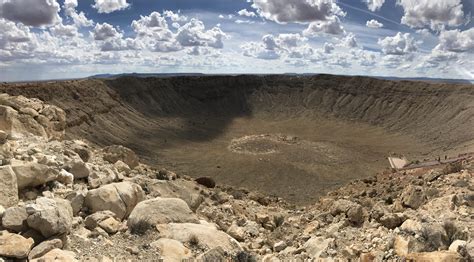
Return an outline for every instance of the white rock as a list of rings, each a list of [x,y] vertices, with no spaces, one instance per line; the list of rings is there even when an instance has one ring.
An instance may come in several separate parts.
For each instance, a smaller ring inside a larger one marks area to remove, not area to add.
[[[84,206],[88,207],[90,212],[92,213],[105,210],[110,210],[116,214],[117,218],[121,220],[128,217],[137,204],[145,199],[145,194],[139,185],[128,182],[122,182],[120,183],[115,183],[103,186],[97,189],[88,191],[84,202]]]
[[[449,251],[456,252],[457,252],[461,249],[464,249],[466,247],[467,243],[466,241],[460,240],[455,240],[449,247]]]
[[[185,260],[190,259],[192,255],[191,251],[187,248],[180,242],[173,239],[161,238],[156,241],[151,243],[150,246],[159,250],[160,255],[160,259],[161,259],[165,262],[172,262]]]
[[[18,189],[22,189],[28,187],[33,187],[45,184],[45,183],[56,180],[59,176],[59,172],[53,169],[48,166],[42,164],[29,162],[22,162],[18,162],[12,163],[12,168],[17,178]]]
[[[7,208],[13,206],[17,204],[19,200],[18,193],[18,188],[17,179],[16,175],[11,167],[12,166],[0,166],[0,205]]]
[[[156,198],[141,202],[133,209],[128,220],[128,225],[130,229],[142,221],[146,221],[152,225],[162,224],[174,222],[177,223],[198,223],[199,221],[197,217],[183,200],[176,198]]]
[[[7,231],[0,231],[0,257],[3,257],[21,259],[26,258],[34,244],[33,238],[25,238],[20,235],[10,233]]]
[[[74,252],[70,251],[62,250],[57,248],[50,251],[43,256],[36,259],[30,260],[30,262],[55,261],[53,262],[75,262],[79,261],[75,258],[76,256]]]
[[[51,199],[43,197],[36,199],[36,204],[31,204],[27,206],[27,211],[29,215],[27,222],[30,227],[40,232],[44,237],[48,238],[52,236],[70,232],[72,226],[73,212],[69,201],[62,199]]]
[[[68,185],[73,184],[74,180],[74,175],[71,173],[63,169],[62,168],[60,172],[59,173],[59,177],[58,175],[57,181],[58,181],[66,185]]]
[[[231,253],[242,250],[242,248],[238,242],[227,234],[218,230],[214,227],[215,226],[189,223],[171,223],[167,224],[162,224],[155,226],[160,233],[160,237],[174,239],[183,243],[188,243],[197,241],[199,245],[210,249],[219,247],[223,248],[226,252]]]
[[[334,239],[330,238],[327,239],[322,237],[312,237],[304,244],[304,248],[305,248],[307,253],[311,258],[315,258],[315,259],[319,258],[322,253],[328,248],[330,244],[334,242]]]

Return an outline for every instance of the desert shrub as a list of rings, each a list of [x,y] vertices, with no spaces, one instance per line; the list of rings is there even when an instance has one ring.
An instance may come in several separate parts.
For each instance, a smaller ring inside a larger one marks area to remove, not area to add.
[[[134,235],[138,235],[141,236],[146,234],[153,226],[147,219],[141,219],[136,223],[132,224],[132,225],[130,228],[130,233]]]
[[[446,234],[445,244],[448,246],[456,240],[467,240],[467,234],[460,229],[456,224],[450,221],[445,221],[443,224],[443,229],[445,230]]]
[[[440,245],[438,239],[434,237],[429,227],[423,227],[420,232],[420,236],[424,239],[424,246],[425,246],[423,251],[428,252],[437,251]]]
[[[456,161],[458,162],[450,163],[443,168],[442,173],[444,175],[450,174],[452,173],[456,173],[461,171],[463,167],[462,168],[462,163],[460,161]]]
[[[284,222],[284,216],[282,215],[274,215],[273,218],[273,222],[275,225],[275,227],[280,227]]]
[[[245,251],[239,251],[232,260],[234,262],[252,262],[257,261],[255,257],[249,253]]]
[[[193,234],[193,235],[190,236],[189,240],[189,244],[192,246],[198,246],[200,242],[198,237],[197,236]]]

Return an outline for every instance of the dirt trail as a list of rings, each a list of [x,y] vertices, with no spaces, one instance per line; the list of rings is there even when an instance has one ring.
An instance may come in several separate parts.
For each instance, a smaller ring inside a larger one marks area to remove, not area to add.
[[[68,136],[85,138],[100,145],[122,144],[133,149],[150,164],[171,169],[194,177],[206,175],[215,177],[218,183],[230,184],[281,196],[294,203],[303,204],[309,203],[329,190],[355,178],[365,177],[388,166],[385,158],[392,152],[403,154],[412,159],[423,159],[447,154],[452,155],[474,151],[474,89],[472,85],[452,84],[436,84],[424,82],[379,80],[374,78],[321,75],[309,77],[287,76],[215,76],[160,78],[136,78],[128,77],[110,80],[84,80],[21,84],[0,84],[0,92],[36,97],[65,109],[68,116]],[[257,151],[278,148],[274,153],[257,155],[236,153],[228,149],[233,140],[247,136],[278,135],[294,137],[298,141],[297,145],[274,144],[273,140],[246,144],[246,150]]]

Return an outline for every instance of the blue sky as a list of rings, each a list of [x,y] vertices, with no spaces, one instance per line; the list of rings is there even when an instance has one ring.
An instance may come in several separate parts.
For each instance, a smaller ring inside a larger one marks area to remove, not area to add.
[[[0,0],[0,81],[12,81],[83,77],[103,73],[145,72],[152,73],[188,72],[217,73],[332,73],[354,75],[376,75],[406,77],[436,77],[474,79],[474,51],[473,0],[212,0]]]

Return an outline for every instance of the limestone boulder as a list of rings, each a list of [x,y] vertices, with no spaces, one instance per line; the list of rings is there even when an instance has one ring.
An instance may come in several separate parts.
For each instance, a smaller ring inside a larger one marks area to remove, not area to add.
[[[104,148],[103,151],[103,159],[113,164],[120,160],[126,164],[131,168],[135,168],[139,164],[139,160],[136,154],[130,149],[126,147],[119,145],[112,145],[114,146],[109,146]]]
[[[173,239],[161,238],[156,241],[151,243],[150,246],[158,250],[160,254],[160,259],[164,262],[171,262],[187,260],[192,258],[192,252],[187,248],[180,242]]]
[[[208,224],[180,223],[170,223],[168,224],[160,224],[156,226],[161,238],[167,238],[176,240],[182,243],[186,243],[189,245],[197,245],[207,249],[211,249],[221,247],[226,253],[234,253],[243,249],[237,241],[227,234],[221,231],[217,230],[215,226]]]
[[[90,171],[85,162],[80,159],[76,159],[67,164],[70,166],[69,172],[73,174],[75,179],[87,178],[89,176],[90,172]]]
[[[14,207],[11,207],[6,209],[2,218],[2,223],[1,223],[4,228],[14,232],[22,232],[27,230],[28,228],[26,220],[27,220],[28,216],[27,211],[26,213],[26,208],[22,206],[18,206]]]
[[[85,190],[80,190],[78,191],[74,191],[66,195],[66,199],[70,201],[71,206],[73,210],[73,214],[76,215],[80,212],[83,207],[84,201],[87,194],[87,191]]]
[[[12,166],[0,166],[0,205],[6,208],[13,206],[17,204],[19,200],[18,193],[18,188],[17,179],[16,175],[11,167]]]
[[[44,104],[41,100],[32,98],[32,99],[21,96],[11,96],[7,94],[0,94],[0,128],[9,134],[11,137],[19,139],[27,136],[34,135],[52,139],[62,139],[65,133],[66,123],[66,115],[64,111],[56,106]]]
[[[53,249],[59,248],[59,249],[63,247],[63,242],[59,239],[52,239],[40,243],[40,244],[34,247],[30,252],[27,258],[31,261],[32,260],[43,256]]]
[[[27,257],[30,251],[34,244],[33,238],[26,238],[20,235],[14,234],[7,231],[0,231],[0,257],[4,257],[18,259],[23,259]]]
[[[52,199],[44,197],[36,198],[35,204],[31,204],[27,206],[27,212],[29,215],[27,219],[28,226],[40,232],[44,237],[48,238],[53,236],[70,232],[72,227],[73,211],[69,201],[62,199]]]
[[[426,196],[423,187],[419,186],[414,186],[410,185],[402,192],[401,197],[401,202],[403,206],[408,207],[413,209],[417,209],[421,206],[426,202]]]
[[[146,221],[152,225],[171,223],[198,223],[199,221],[197,217],[183,200],[176,198],[156,198],[141,202],[135,207],[131,213],[127,223],[130,228],[134,227],[142,221]]]
[[[84,223],[84,224],[87,229],[93,230],[97,227],[98,227],[101,222],[110,218],[114,218],[116,214],[111,211],[106,210],[104,211],[99,211],[90,215],[85,218]]]
[[[334,243],[334,239],[330,238],[327,239],[322,237],[312,237],[303,246],[309,256],[314,259],[318,259],[324,251]]]
[[[331,214],[334,215],[345,214],[350,222],[356,225],[361,225],[364,221],[363,209],[361,205],[358,204],[348,200],[341,199],[334,202],[334,203],[330,211]]]
[[[84,201],[84,206],[88,208],[90,213],[107,210],[112,211],[118,219],[122,220],[128,217],[137,204],[145,199],[145,194],[140,186],[136,184],[128,182],[123,182],[119,183],[114,183],[103,186],[99,188],[88,191]]]
[[[70,251],[62,250],[58,248],[55,248],[44,255],[38,258],[29,261],[32,262],[41,262],[45,261],[64,262],[77,262],[76,255],[74,252]]]
[[[406,219],[406,217],[401,213],[386,213],[388,214],[384,214],[379,220],[380,223],[384,226],[389,229],[393,229],[402,225],[402,224]]]
[[[420,261],[439,262],[451,262],[464,261],[462,257],[456,252],[448,251],[436,251],[434,252],[428,252],[416,253],[408,254],[406,257],[407,261]]]
[[[59,175],[58,171],[46,165],[41,164],[32,162],[15,161],[12,165],[12,169],[16,175],[17,181],[18,189],[22,189],[28,187],[35,187],[57,179]]]
[[[151,180],[143,181],[149,191],[149,195],[153,197],[175,198],[179,198],[185,201],[191,209],[195,211],[205,199],[202,196],[196,188],[196,184],[192,181],[182,180],[157,180],[153,179]],[[141,179],[138,176],[137,179]]]

